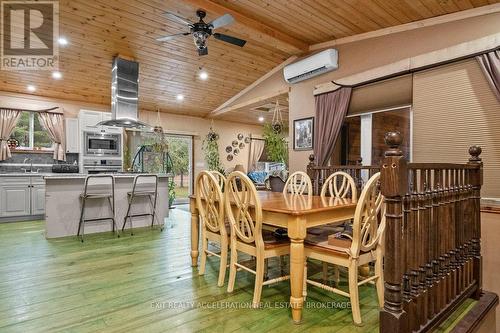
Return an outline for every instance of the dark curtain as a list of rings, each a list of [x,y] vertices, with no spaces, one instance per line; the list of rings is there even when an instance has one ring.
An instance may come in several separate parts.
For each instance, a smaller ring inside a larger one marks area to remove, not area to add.
[[[335,91],[315,96],[316,117],[315,117],[316,127],[314,131],[314,154],[317,166],[327,166],[330,158],[333,153],[336,141],[340,134],[342,126],[348,110],[352,88],[344,87]]]
[[[496,96],[500,102],[500,50],[496,50],[491,52],[477,56],[476,58],[485,75],[487,80]]]

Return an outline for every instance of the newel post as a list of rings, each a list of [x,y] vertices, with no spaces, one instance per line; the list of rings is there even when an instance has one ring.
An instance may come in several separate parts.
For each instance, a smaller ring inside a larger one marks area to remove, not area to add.
[[[480,211],[481,197],[481,187],[483,183],[483,166],[482,159],[479,157],[482,151],[481,147],[477,146],[471,146],[469,149],[470,158],[469,159],[468,164],[474,167],[470,172],[470,176],[469,180],[473,191],[473,235],[472,240],[473,262],[473,278],[477,283],[477,290],[473,296],[476,300],[480,298],[482,291],[482,267],[481,244],[481,215]]]
[[[380,313],[380,332],[385,333],[404,333],[408,332],[408,320],[407,313],[403,310],[402,295],[402,278],[404,273],[403,260],[404,254],[406,250],[403,240],[402,228],[403,220],[402,198],[407,193],[408,187],[408,172],[407,163],[400,148],[402,141],[402,135],[398,132],[388,132],[385,136],[385,142],[389,147],[385,154],[381,167],[381,191],[385,198],[386,210],[385,248],[384,269],[384,306]]]

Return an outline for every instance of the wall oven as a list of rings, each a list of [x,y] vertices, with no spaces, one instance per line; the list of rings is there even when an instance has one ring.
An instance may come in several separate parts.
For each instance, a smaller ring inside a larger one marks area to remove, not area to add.
[[[112,156],[117,157],[121,156],[121,134],[113,134],[94,132],[84,132],[84,156]]]

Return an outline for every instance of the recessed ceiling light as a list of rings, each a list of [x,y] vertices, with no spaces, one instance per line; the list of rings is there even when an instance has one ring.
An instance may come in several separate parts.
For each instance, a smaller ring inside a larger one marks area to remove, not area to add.
[[[258,119],[259,122],[263,122],[265,120],[263,116],[260,116]]]
[[[57,79],[61,79],[62,77],[62,73],[57,71],[53,72],[52,73],[52,78]]]
[[[64,37],[60,37],[59,39],[58,37],[58,41],[59,45],[64,46],[68,45],[69,44],[68,40]]]
[[[36,91],[36,87],[33,85],[29,85],[28,84],[27,89],[29,92],[34,92]]]
[[[199,78],[202,80],[207,80],[208,78],[208,73],[205,71],[201,71],[199,74]]]
[[[184,95],[180,94],[179,93],[176,97],[177,100],[179,101],[183,101],[184,99]]]

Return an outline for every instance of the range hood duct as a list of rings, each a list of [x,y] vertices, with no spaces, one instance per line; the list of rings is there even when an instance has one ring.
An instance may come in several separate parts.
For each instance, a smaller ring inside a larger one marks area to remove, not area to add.
[[[136,62],[117,57],[113,59],[112,75],[111,96],[111,101],[112,119],[100,122],[99,125],[145,130],[151,130],[151,126],[138,120],[138,84],[139,64]]]

